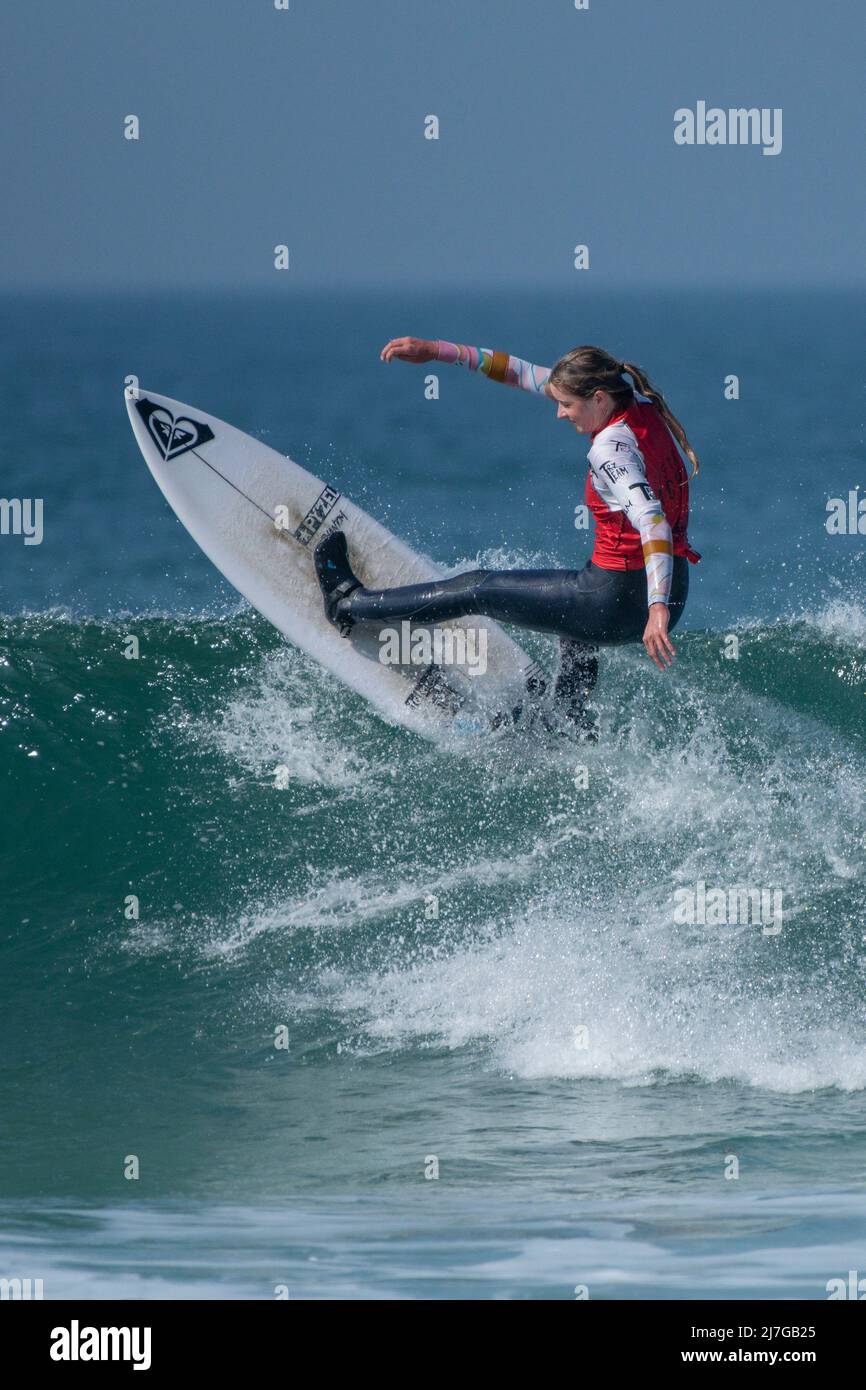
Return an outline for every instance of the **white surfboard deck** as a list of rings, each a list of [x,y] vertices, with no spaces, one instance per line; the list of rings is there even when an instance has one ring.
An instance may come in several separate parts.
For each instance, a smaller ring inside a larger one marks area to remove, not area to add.
[[[415,552],[338,491],[260,441],[209,414],[141,388],[128,387],[124,395],[134,434],[150,471],[179,520],[226,579],[287,638],[375,706],[385,718],[432,738],[451,731],[462,734],[488,731],[497,718],[532,698],[546,678],[537,665],[497,624],[483,617],[468,617],[437,625],[440,629],[461,627],[487,630],[486,674],[469,675],[480,647],[468,647],[465,662],[382,664],[379,629],[359,624],[347,640],[327,621],[313,562],[314,547],[334,529],[345,531],[353,570],[366,587],[392,587],[444,576],[444,571]]]

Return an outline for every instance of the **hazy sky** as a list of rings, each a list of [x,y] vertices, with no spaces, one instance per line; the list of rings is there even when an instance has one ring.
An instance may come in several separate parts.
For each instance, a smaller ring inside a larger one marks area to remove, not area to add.
[[[170,285],[273,286],[275,244],[288,244],[292,287],[497,285],[630,284],[863,284],[866,6],[859,0],[590,0],[586,12],[567,0],[295,0],[284,13],[270,0],[30,0],[4,8],[1,181],[4,195],[0,284],[74,288]],[[768,157],[759,146],[677,146],[673,112],[701,102],[720,107],[782,108],[782,150]],[[574,271],[573,247],[589,245],[590,270]],[[140,119],[140,140],[125,140],[122,122],[131,113]],[[433,113],[440,121],[439,141],[424,139],[424,118]]]

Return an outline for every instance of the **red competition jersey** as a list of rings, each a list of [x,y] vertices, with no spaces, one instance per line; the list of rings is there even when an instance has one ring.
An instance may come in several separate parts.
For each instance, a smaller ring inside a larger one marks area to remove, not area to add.
[[[635,400],[627,409],[612,417],[602,429],[593,433],[592,464],[586,479],[585,500],[596,522],[595,542],[591,562],[599,567],[614,570],[636,570],[646,567],[641,534],[628,519],[623,509],[613,509],[610,501],[600,496],[593,482],[593,470],[599,479],[605,470],[604,455],[610,453],[610,463],[615,469],[618,450],[636,452],[643,464],[647,482],[658,499],[671,530],[674,556],[685,556],[695,564],[701,557],[688,543],[689,486],[686,468],[665,422],[652,402]]]

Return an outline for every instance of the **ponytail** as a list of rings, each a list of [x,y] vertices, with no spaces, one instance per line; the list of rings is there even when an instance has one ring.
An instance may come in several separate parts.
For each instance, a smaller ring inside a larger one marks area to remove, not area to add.
[[[568,351],[553,367],[548,382],[572,396],[588,397],[600,389],[607,392],[618,407],[626,408],[634,399],[634,390],[623,378],[623,374],[629,374],[640,394],[650,400],[659,412],[671,433],[693,466],[692,478],[700,471],[698,458],[688,439],[682,426],[670,409],[661,393],[652,385],[642,368],[627,362],[619,362],[603,349],[585,346]]]
[[[693,465],[693,473],[689,476],[694,477],[700,470],[698,458],[686,435],[684,428],[670,409],[661,393],[653,386],[642,369],[634,364],[623,362],[620,371],[631,376],[640,394],[651,400],[661,415],[671,433]]]

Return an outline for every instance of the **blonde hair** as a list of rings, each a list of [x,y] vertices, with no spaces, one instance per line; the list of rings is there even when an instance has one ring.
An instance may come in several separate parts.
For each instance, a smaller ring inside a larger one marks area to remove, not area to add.
[[[634,398],[634,390],[622,377],[626,373],[631,377],[640,394],[648,398],[658,410],[674,438],[692,464],[694,477],[700,470],[699,460],[686,435],[684,428],[670,409],[662,394],[651,382],[642,368],[630,362],[619,362],[603,349],[592,346],[582,346],[569,351],[557,361],[551,372],[547,385],[553,385],[570,395],[578,397],[589,397],[597,390],[605,390],[624,410]]]

